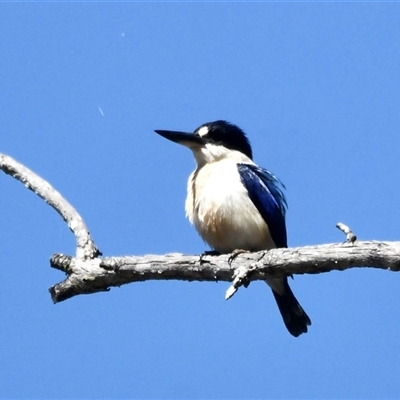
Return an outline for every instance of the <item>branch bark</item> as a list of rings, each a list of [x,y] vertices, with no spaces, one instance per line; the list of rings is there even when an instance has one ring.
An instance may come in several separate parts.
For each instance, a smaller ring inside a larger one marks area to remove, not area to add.
[[[353,243],[331,244],[293,248],[277,249],[239,255],[230,266],[228,262],[229,255],[213,256],[191,256],[179,254],[115,257],[97,258],[93,260],[82,261],[68,256],[57,254],[51,258],[51,266],[67,273],[67,279],[49,289],[54,303],[59,302],[79,294],[87,294],[107,290],[111,287],[140,281],[153,280],[218,281],[232,282],[238,276],[240,281],[235,289],[242,285],[246,285],[255,280],[263,280],[268,276],[277,276],[296,274],[311,274],[327,272],[335,270],[341,271],[356,267],[368,267],[396,271],[400,271],[400,242],[357,241]]]
[[[49,183],[29,169],[9,156],[0,153],[0,168],[5,173],[20,181],[29,189],[35,193],[58,212],[75,236],[77,244],[76,258],[85,259],[89,259],[97,256],[101,254],[95,245],[85,224],[82,218],[69,202],[62,197]]]
[[[77,249],[75,257],[56,253],[50,260],[51,267],[61,270],[67,274],[67,279],[49,289],[52,299],[56,303],[78,295],[106,291],[111,287],[139,281],[152,280],[221,281],[233,282],[226,294],[226,298],[230,298],[240,286],[247,286],[253,280],[263,280],[268,276],[277,276],[296,274],[313,274],[359,267],[379,268],[394,271],[400,271],[400,242],[378,242],[374,241],[360,242],[348,227],[340,223],[336,226],[345,234],[347,239],[345,243],[282,249],[241,254],[230,263],[230,255],[212,256],[190,256],[179,254],[115,257],[100,258],[100,252],[95,245],[83,220],[78,213],[50,184],[30,170],[10,157],[0,153],[0,169],[18,180],[43,199],[59,213],[76,237]]]

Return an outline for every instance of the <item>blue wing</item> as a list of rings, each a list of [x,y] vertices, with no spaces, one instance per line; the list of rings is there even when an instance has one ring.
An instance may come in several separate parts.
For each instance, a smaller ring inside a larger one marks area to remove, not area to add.
[[[287,247],[287,238],[285,220],[285,214],[287,206],[286,200],[282,191],[283,185],[272,173],[267,170],[251,164],[237,164],[238,171],[240,175],[243,184],[247,190],[250,198],[267,224],[274,242],[277,247]]]

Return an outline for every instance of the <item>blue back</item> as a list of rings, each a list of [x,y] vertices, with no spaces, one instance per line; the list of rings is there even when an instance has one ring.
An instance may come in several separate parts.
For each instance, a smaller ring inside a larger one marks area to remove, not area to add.
[[[287,247],[287,237],[285,221],[285,214],[287,206],[286,200],[282,191],[283,185],[272,173],[267,170],[254,165],[239,163],[237,167],[243,184],[247,190],[250,198],[267,224],[276,247]]]

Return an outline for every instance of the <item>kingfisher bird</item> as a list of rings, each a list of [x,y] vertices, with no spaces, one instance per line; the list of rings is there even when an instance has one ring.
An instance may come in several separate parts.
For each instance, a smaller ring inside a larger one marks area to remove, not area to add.
[[[188,179],[185,207],[186,215],[204,241],[217,253],[226,254],[244,250],[252,252],[287,247],[287,236],[285,220],[287,205],[283,190],[284,186],[274,174],[254,163],[251,145],[245,133],[239,127],[224,120],[204,123],[192,133],[164,130],[155,130],[156,133],[169,140],[189,148],[193,153],[197,166]],[[266,279],[266,283],[270,286],[284,322],[290,334],[296,337],[307,332],[307,327],[311,325],[310,319],[297,300],[289,286],[287,277],[275,278],[271,277]]]

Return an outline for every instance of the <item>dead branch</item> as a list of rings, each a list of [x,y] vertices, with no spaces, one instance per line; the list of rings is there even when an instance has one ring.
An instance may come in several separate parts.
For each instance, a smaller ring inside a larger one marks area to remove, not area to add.
[[[230,298],[241,286],[247,287],[252,280],[264,280],[268,276],[279,276],[295,274],[311,274],[327,272],[334,270],[342,271],[353,267],[367,267],[396,271],[400,271],[400,242],[358,241],[351,229],[339,222],[337,226],[346,236],[346,242],[339,244],[331,244],[294,248],[276,249],[254,253],[245,253],[238,256],[231,265],[228,261],[231,255],[211,256],[189,256],[178,254],[117,257],[99,257],[100,253],[91,238],[85,223],[77,212],[50,184],[28,169],[8,156],[0,154],[0,169],[17,179],[52,206],[62,217],[76,237],[77,245],[76,257],[56,253],[50,260],[51,267],[66,272],[68,278],[50,288],[52,300],[56,303],[80,294],[88,294],[108,290],[112,287],[139,281],[154,280],[217,281],[233,282],[226,294],[226,298]]]
[[[93,260],[82,261],[72,257],[56,254],[51,259],[51,266],[66,272],[68,276],[66,280],[49,289],[54,302],[62,301],[79,294],[87,294],[107,290],[111,287],[140,281],[157,280],[210,281],[208,282],[223,281],[232,282],[236,277],[240,276],[240,282],[237,286],[245,285],[255,280],[265,280],[266,276],[278,276],[294,274],[313,274],[327,272],[335,270],[341,271],[357,267],[377,268],[392,271],[400,271],[400,242],[357,241],[356,243],[330,244],[294,248],[276,249],[239,255],[230,267],[228,261],[230,255],[212,256],[204,256],[200,262],[200,256],[191,256],[178,254],[114,257],[97,258]]]
[[[76,237],[77,247],[76,257],[83,259],[89,259],[95,257],[100,254],[92,239],[84,221],[78,213],[49,183],[29,169],[7,155],[0,154],[0,170],[18,180],[22,183],[29,189],[35,193],[58,212]]]

